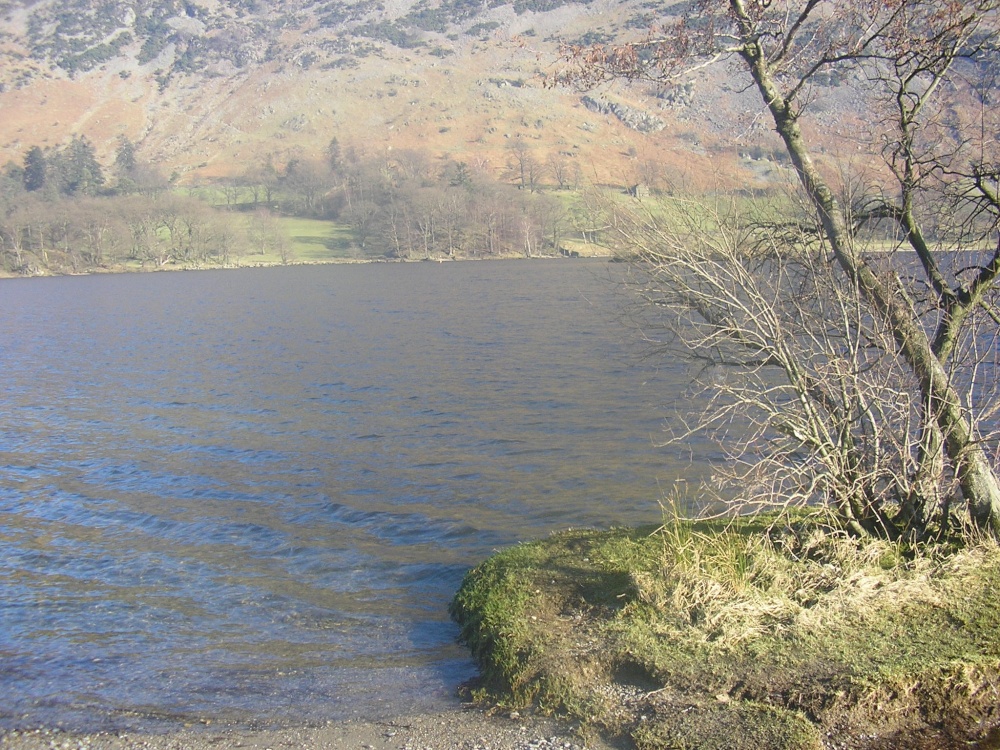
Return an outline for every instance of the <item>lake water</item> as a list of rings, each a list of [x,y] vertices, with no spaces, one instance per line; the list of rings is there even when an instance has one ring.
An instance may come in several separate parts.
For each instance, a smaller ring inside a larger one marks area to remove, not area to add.
[[[683,391],[681,375],[666,363],[641,359],[642,348],[617,316],[616,266],[586,261],[513,261],[309,267],[0,281],[0,697],[0,726],[61,725],[72,729],[159,728],[204,718],[245,723],[312,722],[358,715],[375,718],[451,704],[458,685],[475,671],[445,610],[465,571],[496,549],[558,529],[657,521],[662,488],[693,472],[689,458],[657,447],[663,417]]]

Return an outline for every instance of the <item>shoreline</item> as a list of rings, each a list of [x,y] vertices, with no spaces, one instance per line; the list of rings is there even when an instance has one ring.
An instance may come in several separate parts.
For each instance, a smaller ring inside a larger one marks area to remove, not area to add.
[[[305,750],[465,750],[613,750],[603,740],[589,735],[585,741],[578,736],[574,726],[548,718],[511,711],[499,713],[465,705],[448,710],[404,716],[389,720],[353,719],[328,722],[321,726],[288,727],[275,729],[256,729],[237,726],[208,724],[159,733],[147,733],[131,731],[83,733],[47,728],[0,731],[0,749],[5,750],[218,750],[232,748],[248,750],[277,750],[282,747]]]
[[[306,266],[437,263],[474,262],[491,262],[517,260],[540,260],[579,261],[598,260],[611,261],[612,253],[570,256],[558,255],[537,255],[529,256],[519,255],[483,257],[403,258],[340,258],[297,260],[288,262],[274,261],[263,261],[224,265],[181,265],[167,264],[156,267],[131,267],[122,265],[111,267],[97,267],[85,270],[60,272],[47,269],[39,273],[19,274],[0,270],[0,279],[26,279],[140,274],[170,272],[184,272],[236,270]]]

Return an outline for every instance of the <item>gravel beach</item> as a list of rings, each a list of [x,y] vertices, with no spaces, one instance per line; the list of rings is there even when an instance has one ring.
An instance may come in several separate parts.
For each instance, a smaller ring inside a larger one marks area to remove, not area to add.
[[[611,746],[593,738],[583,741],[573,733],[572,728],[547,719],[521,716],[517,713],[492,716],[477,709],[457,708],[446,712],[400,718],[384,721],[354,721],[332,722],[324,726],[262,730],[206,725],[163,734],[142,734],[133,732],[80,734],[53,729],[42,729],[7,731],[0,734],[0,750],[220,750],[230,748],[250,750],[284,750],[290,748],[314,750],[578,750],[611,750]]]

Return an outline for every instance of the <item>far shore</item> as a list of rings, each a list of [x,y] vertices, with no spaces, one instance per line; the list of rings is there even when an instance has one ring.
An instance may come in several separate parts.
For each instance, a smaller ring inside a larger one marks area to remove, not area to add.
[[[135,274],[167,272],[222,270],[239,270],[243,269],[306,266],[429,263],[478,262],[521,260],[586,260],[597,259],[608,260],[612,257],[611,253],[592,252],[586,255],[571,256],[552,254],[527,256],[518,254],[484,257],[389,258],[381,257],[362,258],[340,257],[320,259],[298,259],[285,262],[278,260],[262,260],[223,264],[183,264],[169,263],[157,266],[121,264],[95,267],[82,270],[63,270],[41,269],[37,272],[27,274],[13,273],[0,269],[0,279],[18,279],[100,275],[105,274]]]

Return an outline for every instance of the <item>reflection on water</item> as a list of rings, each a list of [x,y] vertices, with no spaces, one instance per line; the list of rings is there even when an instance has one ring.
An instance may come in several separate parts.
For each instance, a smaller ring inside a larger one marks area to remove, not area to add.
[[[681,391],[679,374],[641,360],[614,315],[615,291],[606,265],[562,261],[322,267],[1,281],[0,295],[0,502],[0,724],[11,726],[61,722],[71,727],[144,726],[198,716],[247,721],[310,721],[357,714],[373,716],[440,705],[473,670],[444,611],[465,570],[496,548],[567,526],[598,526],[656,520],[659,487],[690,471],[689,459],[654,447],[664,412]]]

